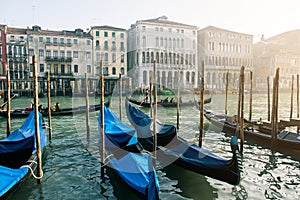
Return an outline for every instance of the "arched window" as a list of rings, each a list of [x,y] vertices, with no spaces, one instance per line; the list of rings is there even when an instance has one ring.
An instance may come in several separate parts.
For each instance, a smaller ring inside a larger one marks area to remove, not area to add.
[[[104,50],[108,50],[108,41],[105,41],[104,44]]]
[[[116,49],[116,44],[114,40],[112,43],[112,51],[115,51]]]
[[[100,44],[99,40],[96,40],[96,46],[97,48]]]

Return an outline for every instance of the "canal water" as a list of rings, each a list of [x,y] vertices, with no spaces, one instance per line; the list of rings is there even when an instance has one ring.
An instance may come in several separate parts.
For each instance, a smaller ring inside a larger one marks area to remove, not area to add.
[[[100,160],[99,155],[97,118],[98,112],[90,113],[90,126],[91,132],[89,137],[87,136],[85,114],[70,116],[52,117],[53,133],[53,138],[44,150],[43,161],[43,170],[44,174],[41,186],[32,178],[28,179],[11,199],[15,200],[24,199],[50,200],[57,199],[127,199],[138,199],[116,175],[112,170],[107,170],[104,179],[100,179]],[[160,187],[160,199],[227,199],[300,199],[300,162],[288,156],[253,144],[249,144],[246,140],[242,160],[243,170],[240,184],[235,186],[184,170],[174,166],[169,166],[167,170],[161,169],[157,170]],[[203,141],[203,147],[220,156],[229,159],[232,155],[230,151],[230,137],[212,127],[205,119],[205,133]],[[199,112],[190,107],[182,107],[180,115],[180,127],[177,133],[191,143],[198,143]],[[253,112],[252,119],[267,119],[267,94],[253,94]],[[51,100],[52,104],[59,102],[62,108],[73,107],[85,104],[85,98],[52,97]],[[158,120],[176,125],[176,108],[164,109],[158,106]],[[280,94],[279,119],[288,119],[290,110],[290,94]],[[224,112],[225,94],[220,94],[212,95],[212,102],[207,107],[216,111]],[[23,108],[30,105],[32,98],[23,97],[12,100],[12,108]],[[229,114],[237,114],[237,94],[230,94],[228,106]],[[113,96],[111,102],[111,109],[119,116],[119,96]],[[1,128],[0,137],[5,137],[6,125],[6,118],[0,118],[0,124]],[[19,127],[25,119],[12,119],[11,124],[13,130]],[[245,118],[248,118],[249,108],[248,95],[245,95]],[[190,94],[183,95],[183,101],[188,101],[197,96]],[[99,97],[90,97],[90,104],[95,104],[99,102]],[[122,102],[122,119],[127,122],[124,106]],[[40,101],[45,108],[47,99],[42,97]],[[150,110],[144,108],[145,113]],[[297,112],[294,108],[294,117]]]

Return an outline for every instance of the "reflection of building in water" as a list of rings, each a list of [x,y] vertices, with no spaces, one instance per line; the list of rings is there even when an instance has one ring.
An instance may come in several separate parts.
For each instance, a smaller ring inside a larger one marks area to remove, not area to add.
[[[136,87],[149,85],[152,75],[154,59],[156,60],[157,66],[157,83],[166,87],[174,89],[178,87],[191,88],[197,87],[198,72],[197,59],[197,27],[168,20],[166,16],[163,16],[155,19],[140,20],[130,26],[132,27],[128,31],[128,50],[127,48],[128,69],[134,71],[133,85]],[[181,75],[179,80],[179,74]]]
[[[252,50],[253,42],[253,36],[248,34],[233,32],[235,31],[226,30],[211,26],[205,28],[198,31],[198,64],[203,63],[204,67],[205,80],[205,84],[207,89],[213,89],[224,90],[225,88],[226,73],[229,72],[229,85],[234,88],[238,88],[238,81],[240,73],[241,66],[245,66],[245,84],[249,84],[249,71],[253,71],[253,54]]]

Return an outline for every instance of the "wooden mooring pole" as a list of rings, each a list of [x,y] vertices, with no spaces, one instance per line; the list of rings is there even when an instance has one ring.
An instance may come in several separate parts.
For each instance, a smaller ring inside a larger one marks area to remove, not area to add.
[[[48,109],[47,107],[48,111],[48,118],[49,134],[49,141],[53,140],[52,139],[52,128],[51,113],[51,97],[50,99],[51,93],[50,78],[50,72],[48,69],[47,74],[47,99],[48,99],[47,103]]]
[[[299,74],[297,74],[297,118],[299,118],[300,117],[299,114],[300,116],[299,105],[300,107],[299,102]],[[300,133],[300,126],[298,126],[297,129],[297,133]]]
[[[11,96],[10,91],[10,70],[11,69],[7,68],[7,136],[9,136],[11,131],[11,117],[10,113],[11,107],[10,94]]]
[[[123,74],[119,73],[119,117],[121,121],[122,119],[122,75]]]
[[[154,100],[153,117],[153,142],[154,140],[153,147],[153,153],[154,153],[153,155],[156,160],[156,153],[157,143],[156,126],[157,109],[157,97],[156,80],[156,60],[154,60],[153,71],[153,84]]]
[[[249,96],[250,94],[249,99],[249,120],[251,123],[252,117],[252,103],[253,89],[253,74],[251,70],[250,72],[250,92]]]
[[[87,136],[87,140],[89,140],[90,136],[90,121],[89,106],[90,108],[89,103],[89,96],[88,81],[88,74],[86,71],[85,76],[85,93],[86,99],[85,97],[86,103],[86,126]]]
[[[103,66],[103,60],[101,60],[100,65],[100,100],[101,110],[100,108],[101,116],[101,128],[100,126],[102,139],[101,150],[101,164],[102,162],[101,171],[101,177],[102,181],[104,178],[104,174],[105,158],[105,143],[104,126],[104,91],[104,83]]]
[[[180,86],[179,88],[180,83],[179,85],[181,78],[179,70],[178,73],[178,77],[177,92],[177,129],[179,129],[180,119],[180,102],[181,104],[180,99],[181,99],[180,94]]]
[[[225,85],[226,83],[225,88],[225,115],[229,114],[228,113],[228,91],[229,77],[229,73],[227,70],[226,75],[226,80]]]
[[[38,97],[38,85],[37,72],[36,55],[33,55],[33,69],[34,87],[34,101],[35,127],[36,144],[37,150],[36,152],[37,156],[37,177],[41,177],[40,179],[37,179],[37,181],[40,185],[42,183],[42,158],[40,140],[39,125],[39,121],[38,104],[39,104]]]
[[[293,100],[294,86],[294,75],[292,75],[292,79],[291,90],[291,101],[290,105],[291,103],[290,108],[290,119],[294,118],[293,117]]]
[[[240,92],[241,96],[240,103],[241,108],[240,109],[240,121],[239,119],[240,123],[240,145],[241,153],[243,153],[244,136],[244,83],[245,81],[244,76],[245,78],[244,74],[244,70],[245,70],[244,66],[242,66],[241,71],[241,76],[240,74],[241,79],[240,84]]]
[[[272,127],[272,133],[271,138],[272,136],[271,144],[273,148],[274,146],[277,138],[278,130],[278,99],[279,75],[279,68],[277,68],[275,76],[273,80],[273,98],[272,103],[273,101],[272,108],[272,115],[271,119]]]
[[[267,80],[267,89],[268,95],[267,93],[268,99],[267,98],[268,103],[268,120],[270,123],[270,118],[271,114],[270,109],[270,79],[268,75]]]
[[[202,147],[202,144],[204,132],[204,75],[202,74],[200,81],[200,99],[199,103],[200,109],[200,118],[199,133],[199,137],[198,146],[201,147]]]

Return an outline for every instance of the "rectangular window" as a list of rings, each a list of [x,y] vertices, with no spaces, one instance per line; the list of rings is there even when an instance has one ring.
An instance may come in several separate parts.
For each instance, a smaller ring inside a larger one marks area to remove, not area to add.
[[[44,64],[40,64],[40,72],[44,72]]]
[[[78,51],[73,51],[73,56],[74,58],[78,58]]]
[[[51,41],[50,37],[46,37],[46,43],[49,44],[51,43]]]
[[[39,57],[44,57],[44,50],[43,49],[39,49]]]
[[[116,38],[115,37],[116,33],[114,32],[112,32],[112,37]]]
[[[57,44],[57,38],[53,38],[53,43],[56,44]]]
[[[91,73],[91,65],[87,65],[87,73]]]
[[[63,64],[61,64],[61,74],[64,74],[65,72],[65,65]]]
[[[72,52],[71,51],[67,51],[67,58],[71,58],[72,57],[71,54]]]
[[[88,45],[92,44],[91,43],[91,40],[87,40],[86,43]]]
[[[54,64],[54,73],[57,74],[58,74],[58,64]]]
[[[43,37],[39,37],[39,42],[43,42]]]
[[[71,45],[71,39],[67,39],[67,45]]]
[[[96,31],[96,36],[100,36],[100,35],[99,31]]]
[[[78,65],[74,65],[74,72],[77,73],[78,73]]]
[[[63,50],[60,51],[60,56],[61,58],[65,58],[65,51]]]
[[[34,50],[33,49],[29,49],[29,56],[33,56],[34,54]]]
[[[46,57],[49,58],[51,57],[51,50],[46,50]]]
[[[91,52],[86,52],[86,58],[89,58],[87,59],[91,58]]]
[[[60,44],[64,44],[64,38],[60,38]]]
[[[54,58],[58,58],[58,51],[56,50],[53,51],[53,56]]]
[[[71,74],[72,73],[71,64],[68,64],[67,67],[68,72],[67,70],[68,74]]]
[[[73,44],[78,44],[78,40],[76,39],[75,38],[73,42],[75,43]]]
[[[49,70],[50,72],[51,68],[51,64],[47,64],[47,70]]]
[[[120,38],[124,38],[124,33],[120,33]]]
[[[104,37],[108,37],[108,32],[105,31],[104,33]]]
[[[29,39],[30,42],[33,42],[33,36],[30,36]]]

